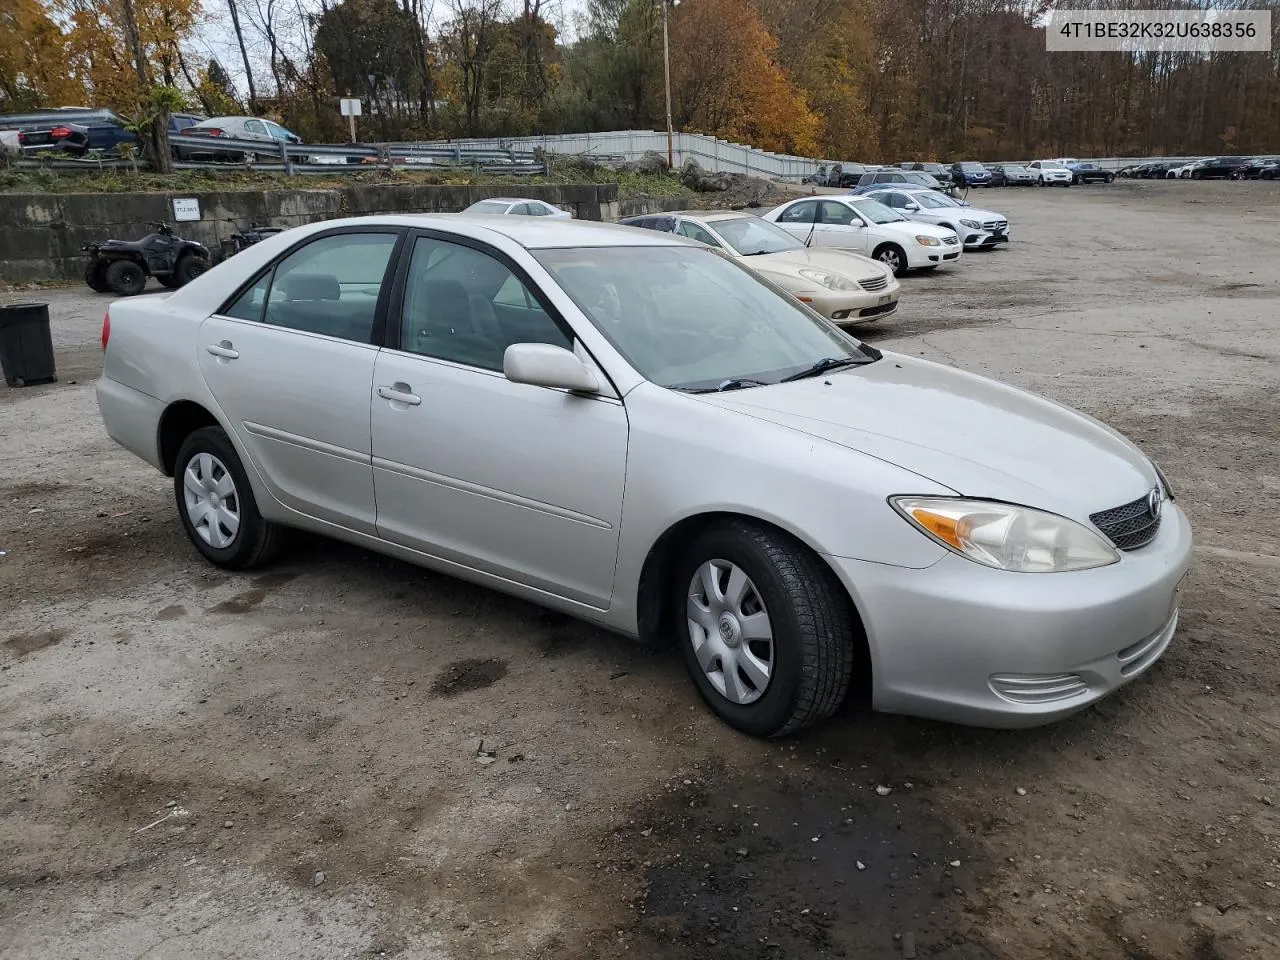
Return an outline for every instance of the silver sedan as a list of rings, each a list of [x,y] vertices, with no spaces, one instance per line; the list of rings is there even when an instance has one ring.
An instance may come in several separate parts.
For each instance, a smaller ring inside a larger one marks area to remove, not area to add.
[[[212,563],[237,570],[266,562],[289,526],[319,532],[502,590],[631,636],[677,641],[701,696],[727,723],[757,736],[786,735],[831,715],[852,684],[870,689],[876,708],[977,724],[1031,726],[1076,712],[1139,675],[1161,656],[1173,635],[1192,540],[1187,521],[1154,463],[1106,426],[1056,404],[962,371],[865,346],[726,256],[673,235],[589,223],[520,217],[388,216],[322,222],[270,237],[169,296],[114,302],[104,323],[105,368],[97,396],[109,435],[172,478],[177,512],[194,547]]]

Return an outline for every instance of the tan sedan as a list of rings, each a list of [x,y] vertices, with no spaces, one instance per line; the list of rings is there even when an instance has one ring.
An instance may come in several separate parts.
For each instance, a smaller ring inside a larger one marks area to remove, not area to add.
[[[877,320],[897,311],[900,286],[890,269],[874,260],[849,252],[830,249],[812,249],[774,224],[752,215],[733,211],[703,211],[638,216],[622,219],[621,224],[677,234],[698,240],[743,260],[746,265],[835,323],[845,326]]]

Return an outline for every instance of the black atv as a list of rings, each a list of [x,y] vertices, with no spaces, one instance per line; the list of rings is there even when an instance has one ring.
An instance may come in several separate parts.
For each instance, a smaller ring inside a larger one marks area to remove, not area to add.
[[[90,256],[85,272],[85,280],[88,286],[97,292],[113,292],[124,297],[142,293],[148,276],[153,276],[163,285],[171,289],[181,287],[207,270],[210,265],[210,253],[203,244],[175,236],[171,227],[164,222],[148,222],[157,230],[138,241],[110,240],[85,244],[81,247]]]
[[[282,232],[282,228],[251,224],[247,229],[234,231],[229,237],[221,240],[220,245],[221,259],[224,260],[269,237]]]

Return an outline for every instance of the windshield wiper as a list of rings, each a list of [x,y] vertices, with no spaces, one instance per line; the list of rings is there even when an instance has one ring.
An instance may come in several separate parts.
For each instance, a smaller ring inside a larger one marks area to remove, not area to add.
[[[763,386],[770,385],[770,382],[752,378],[731,378],[720,382],[716,387],[694,388],[676,388],[692,393],[705,393],[724,392],[754,386]]]
[[[761,255],[765,255],[771,252],[765,249],[760,249],[752,252],[741,254],[745,257]]]
[[[797,373],[784,377],[779,382],[789,382],[820,375],[832,370],[850,366],[860,365],[872,362],[879,357],[873,356],[863,357],[828,357],[820,359],[809,367]]]

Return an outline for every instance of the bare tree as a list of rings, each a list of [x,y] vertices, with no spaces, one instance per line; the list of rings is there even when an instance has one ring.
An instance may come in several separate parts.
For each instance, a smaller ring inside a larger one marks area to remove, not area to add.
[[[245,70],[250,106],[251,111],[257,99],[257,92],[255,86],[252,69],[236,4],[236,0],[227,0],[236,37]]]

